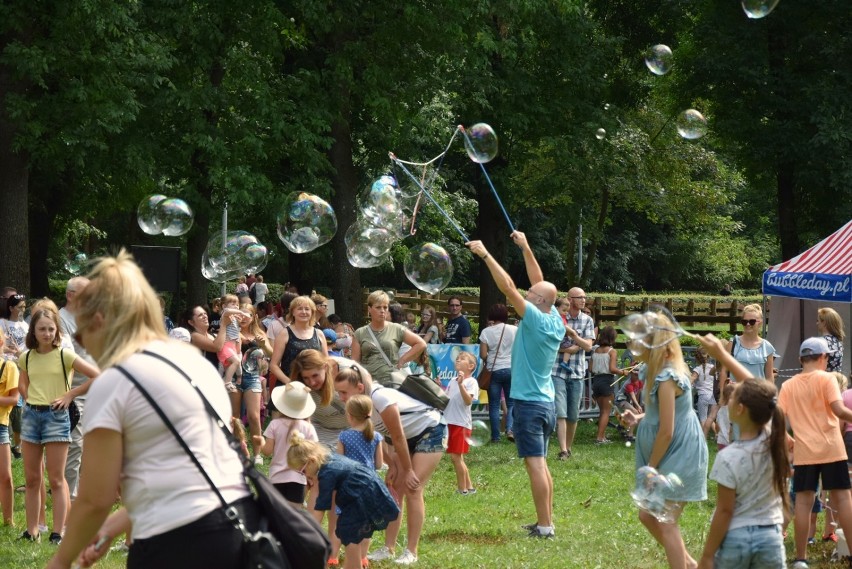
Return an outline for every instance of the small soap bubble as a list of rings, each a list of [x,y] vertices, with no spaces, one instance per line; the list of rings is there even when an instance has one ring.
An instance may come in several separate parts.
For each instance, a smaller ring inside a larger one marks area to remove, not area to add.
[[[85,268],[88,262],[88,258],[86,254],[82,252],[76,251],[69,255],[64,264],[66,271],[74,275],[79,275]]]
[[[155,235],[162,233],[165,220],[159,210],[159,204],[167,199],[165,195],[156,194],[145,197],[140,203],[137,210],[137,221],[139,226],[146,234]]]
[[[673,59],[673,54],[671,49],[667,46],[663,44],[653,45],[646,53],[645,60],[646,65],[651,72],[657,75],[664,75],[670,70]]]
[[[600,128],[596,130],[595,136],[598,140],[602,140],[606,137],[606,133],[605,129],[601,128]]]
[[[430,242],[411,248],[404,263],[404,271],[408,279],[419,289],[431,294],[436,294],[445,288],[449,283],[452,277],[453,271],[452,261],[447,251],[439,245]]]
[[[498,138],[494,131],[488,124],[482,123],[478,123],[466,130],[465,145],[468,154],[471,160],[478,163],[486,163],[491,161],[497,156],[498,150]]]
[[[184,200],[177,198],[169,198],[159,202],[157,207],[158,211],[158,217],[162,222],[162,234],[169,236],[178,236],[186,234],[192,227],[194,220],[194,212]]]
[[[677,130],[680,136],[689,140],[694,140],[703,137],[707,132],[707,122],[704,116],[698,111],[694,109],[688,109],[678,115],[676,123]]]
[[[605,103],[607,104],[604,104],[603,109],[606,111],[610,110],[611,106],[609,103]]]
[[[764,17],[773,11],[778,4],[780,0],[741,0],[741,4],[744,11],[748,18],[753,19],[759,19]]]
[[[257,374],[262,364],[264,358],[264,354],[262,350],[258,348],[247,350],[243,358],[242,367],[245,373],[252,374]]]
[[[629,448],[633,445],[632,444],[630,441],[626,441],[628,442],[625,442],[625,446],[628,448]]]
[[[475,447],[483,446],[485,444],[490,440],[490,430],[487,424],[481,420],[472,421],[471,432],[466,438],[466,440],[470,446]]]
[[[292,192],[287,197],[276,219],[278,237],[292,253],[307,253],[329,242],[337,231],[337,219],[334,210],[327,202],[315,195],[304,192]]]

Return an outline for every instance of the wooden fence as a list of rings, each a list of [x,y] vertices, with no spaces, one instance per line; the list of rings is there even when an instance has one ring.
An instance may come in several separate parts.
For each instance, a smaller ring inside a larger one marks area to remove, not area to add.
[[[591,312],[595,322],[604,325],[614,325],[625,315],[648,310],[650,304],[663,304],[683,328],[690,332],[699,333],[717,330],[719,325],[727,325],[728,332],[732,334],[736,332],[741,319],[740,310],[746,303],[729,298],[704,301],[646,297],[622,297],[616,300],[588,296],[586,306]],[[447,299],[451,296],[457,296],[463,301],[463,312],[469,320],[479,328],[479,296],[439,294],[431,295],[418,291],[400,291],[393,291],[393,299],[418,316],[423,306],[428,304],[434,306],[439,317],[448,318]],[[366,300],[371,290],[363,289],[363,314],[367,314]],[[509,306],[510,318],[518,318],[511,306]],[[767,301],[765,318],[768,318],[769,306]]]

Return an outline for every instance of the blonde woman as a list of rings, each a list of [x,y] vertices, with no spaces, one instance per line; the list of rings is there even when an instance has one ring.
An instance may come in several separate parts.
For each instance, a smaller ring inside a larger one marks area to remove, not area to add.
[[[371,322],[355,331],[355,340],[352,345],[352,359],[362,363],[371,374],[374,380],[381,384],[388,383],[391,373],[395,369],[407,368],[409,362],[417,361],[427,346],[423,339],[403,325],[386,321],[389,310],[389,297],[384,291],[378,290],[368,295],[368,312]],[[402,344],[412,347],[401,356],[398,355]]]
[[[827,371],[832,372],[842,372],[843,354],[843,344],[845,337],[843,321],[839,314],[833,308],[823,307],[818,310],[817,327],[819,334],[823,336],[833,353],[829,354],[827,367]]]
[[[265,358],[272,355],[272,348],[259,323],[255,308],[249,304],[243,304],[240,309],[245,313],[249,314],[251,318],[243,321],[240,332],[243,363],[243,369],[242,380],[234,391],[229,392],[232,405],[232,416],[238,418],[241,414],[241,410],[244,402],[255,456],[253,461],[258,465],[264,464],[261,452],[262,444],[260,412],[263,391],[262,376],[266,370],[267,364]]]
[[[651,466],[664,475],[676,473],[684,484],[669,495],[676,504],[673,523],[663,523],[647,511],[640,510],[639,519],[658,543],[664,547],[669,565],[673,569],[695,568],[697,563],[688,553],[677,522],[686,503],[706,500],[708,452],[705,438],[697,416],[692,407],[690,371],[685,363],[672,320],[660,312],[646,312],[644,316],[651,331],[647,336],[628,346],[634,353],[639,352],[635,359],[646,364],[639,374],[644,383],[645,414],[625,409],[623,416],[628,426],[638,425],[636,436],[636,467]]]
[[[426,344],[440,344],[441,333],[435,307],[431,305],[424,305],[421,314],[421,318],[420,325],[417,330],[418,336],[422,337]]]
[[[317,320],[317,309],[315,303],[308,296],[299,296],[292,300],[289,310],[290,322],[281,332],[276,335],[270,365],[270,373],[279,381],[286,384],[290,381],[290,368],[293,361],[300,352],[307,349],[321,350],[323,353],[327,353],[327,345],[325,337],[321,330],[315,327]]]
[[[189,568],[207,569],[212,566],[237,569],[244,567],[243,536],[225,515],[216,494],[142,393],[123,372],[134,378],[163,410],[228,504],[252,532],[257,528],[258,513],[245,482],[241,460],[208,414],[198,388],[220,417],[228,418],[231,406],[220,377],[193,346],[167,338],[157,296],[130,255],[122,250],[117,257],[101,258],[89,276],[90,282],[78,295],[77,338],[104,371],[92,385],[87,401],[80,488],[60,547],[46,567],[67,569],[85,549],[88,564],[108,552],[111,539],[132,529],[133,540],[127,559],[128,567]],[[115,503],[115,489],[119,488],[125,506],[107,519]],[[106,539],[97,551],[91,544]]]
[[[763,321],[763,314],[760,304],[751,304],[743,307],[741,323],[743,327],[742,335],[734,336],[729,345],[729,350],[735,359],[740,362],[752,377],[759,379],[765,379],[774,382],[774,363],[775,349],[770,342],[760,337],[760,327]],[[722,390],[729,379],[729,373],[725,366],[720,366],[720,385]],[[733,376],[732,381],[741,381],[746,378]]]

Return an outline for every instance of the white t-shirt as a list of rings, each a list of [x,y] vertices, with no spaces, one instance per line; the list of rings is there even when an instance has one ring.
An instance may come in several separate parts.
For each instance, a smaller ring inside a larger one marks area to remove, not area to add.
[[[410,439],[420,434],[427,429],[435,426],[442,421],[441,412],[395,389],[383,387],[377,383],[373,383],[371,397],[373,404],[373,419],[376,430],[388,436],[389,433],[380,415],[387,408],[393,405],[397,406],[399,412],[405,438]]]
[[[511,367],[511,356],[512,348],[518,328],[514,325],[505,324],[499,323],[486,328],[481,332],[479,337],[480,343],[485,343],[488,348],[488,352],[486,364],[485,368],[493,371]],[[500,341],[501,332],[504,336]],[[498,354],[498,341],[500,342]],[[495,353],[497,360],[495,364]],[[505,334],[503,331],[505,327]]]
[[[458,382],[455,378],[451,378],[448,384],[447,389],[449,400],[448,404],[444,411],[444,417],[447,424],[461,426],[468,429],[472,429],[472,423],[471,406],[464,403],[459,386]],[[472,377],[468,377],[463,382],[463,389],[475,400],[479,393],[479,388],[477,380]]]
[[[728,409],[726,405],[721,405],[717,413],[716,420],[718,427],[718,431],[716,437],[716,443],[726,445],[730,444],[731,424],[729,417]]]
[[[305,485],[307,483],[305,475],[291,469],[287,466],[287,453],[290,447],[289,438],[294,429],[300,431],[304,436],[306,440],[318,441],[317,433],[313,425],[305,420],[297,420],[286,418],[276,418],[270,422],[263,434],[266,437],[274,440],[273,452],[269,470],[269,480],[274,483],[283,483],[294,482]]]
[[[283,323],[281,317],[275,319],[267,326],[266,333],[271,345],[274,345],[274,341],[277,335],[284,331],[287,325]]]
[[[25,340],[29,329],[28,323],[21,321],[13,321],[6,319],[0,319],[0,327],[2,327],[7,344],[12,345],[16,345],[20,353],[26,350]],[[13,361],[17,361],[18,357],[11,354],[2,354],[7,359]]]
[[[768,446],[767,435],[764,431],[755,439],[744,441],[740,440],[732,443],[718,454],[710,474],[711,479],[726,487],[734,489],[736,494],[733,516],[729,526],[729,530],[752,525],[783,524],[782,499],[775,489],[773,483],[773,464]]]
[[[84,435],[99,428],[121,432],[123,445],[121,493],[133,526],[133,538],[139,539],[149,538],[185,525],[221,507],[221,503],[196,467],[145,398],[120,371],[109,367],[93,382],[88,395]],[[249,495],[238,454],[230,448],[224,435],[208,414],[200,397],[193,386],[170,366],[156,358],[137,353],[129,357],[121,364],[150,394],[171,421],[228,503]],[[146,349],[161,355],[185,371],[193,379],[221,418],[231,417],[231,405],[222,381],[214,369],[195,349],[179,341],[149,343]]]
[[[252,285],[255,291],[255,304],[265,301],[266,296],[268,293],[268,284],[261,282],[257,282]]]
[[[66,347],[66,338],[71,348],[79,357],[91,364],[96,365],[94,361],[84,348],[74,340],[74,335],[77,330],[76,320],[74,315],[69,312],[65,307],[59,309],[60,324],[63,347]],[[88,381],[88,377],[78,372],[74,372],[71,384],[72,388],[77,387]],[[76,399],[85,400],[88,395],[84,394],[77,397]]]
[[[700,395],[708,395],[712,396],[714,379],[710,372],[713,367],[710,363],[706,363],[700,366],[696,366],[692,371],[698,375],[694,385],[696,393]]]

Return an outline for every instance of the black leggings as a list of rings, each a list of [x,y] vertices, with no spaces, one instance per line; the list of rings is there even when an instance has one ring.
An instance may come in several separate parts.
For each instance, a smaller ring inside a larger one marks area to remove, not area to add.
[[[130,547],[127,562],[127,569],[149,569],[155,567],[159,569],[241,569],[246,566],[243,554],[242,535],[227,518],[222,509],[218,508],[212,512],[188,524],[150,538],[135,540]],[[256,505],[252,498],[248,497],[233,503],[239,512],[241,518],[249,528],[256,528],[258,524],[258,514]]]

